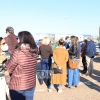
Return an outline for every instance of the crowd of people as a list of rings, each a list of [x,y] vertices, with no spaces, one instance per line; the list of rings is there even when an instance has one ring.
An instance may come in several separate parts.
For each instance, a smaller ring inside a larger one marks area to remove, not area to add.
[[[63,38],[61,38],[57,41],[48,37],[44,37],[42,40],[41,44],[37,47],[34,38],[30,32],[26,31],[22,31],[18,33],[18,37],[16,38],[13,27],[7,27],[6,30],[7,37],[4,38],[0,37],[0,76],[1,80],[0,81],[4,81],[4,88],[5,86],[5,82],[9,88],[10,97],[8,94],[8,99],[15,100],[33,100],[34,98],[34,93],[36,85],[36,71],[37,59],[37,55],[40,55],[41,57],[40,61],[41,65],[41,74],[39,78],[39,81],[41,85],[45,82],[47,84],[48,92],[52,92],[52,90],[54,87],[54,85],[57,85],[58,93],[60,93],[64,90],[62,90],[62,86],[67,84],[68,88],[70,88],[73,86],[78,87],[80,80],[80,69],[79,71],[80,65],[80,60],[82,56],[82,59],[83,67],[82,74],[83,74],[91,76],[93,72],[93,59],[95,56],[96,48],[93,39],[92,35],[88,37],[87,40],[85,39],[81,48],[78,37],[74,36],[68,37],[67,35],[65,38],[65,42]],[[3,91],[2,94],[4,93],[2,100],[6,100],[6,90]]]

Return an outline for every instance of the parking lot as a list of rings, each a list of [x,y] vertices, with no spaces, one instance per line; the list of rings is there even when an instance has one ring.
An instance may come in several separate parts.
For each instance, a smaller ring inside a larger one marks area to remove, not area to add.
[[[48,91],[45,83],[42,85],[40,85],[38,80],[37,78],[37,83],[35,93],[35,98],[33,99],[38,100],[85,100],[83,99],[88,100],[100,100],[100,56],[96,56],[94,59],[94,69],[92,77],[87,76],[80,73],[81,79],[79,86],[77,88],[73,87],[70,89],[65,86],[63,86],[63,91],[62,93],[58,93],[56,89],[54,89],[50,94]],[[37,69],[41,69],[40,63],[38,61],[37,68]],[[80,71],[82,68],[82,64],[80,64]]]

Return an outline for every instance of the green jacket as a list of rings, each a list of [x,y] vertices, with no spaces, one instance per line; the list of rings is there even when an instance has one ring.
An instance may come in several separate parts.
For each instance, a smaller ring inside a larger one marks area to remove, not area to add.
[[[55,43],[51,44],[52,51],[54,51],[54,50],[57,46],[58,45],[54,42]]]

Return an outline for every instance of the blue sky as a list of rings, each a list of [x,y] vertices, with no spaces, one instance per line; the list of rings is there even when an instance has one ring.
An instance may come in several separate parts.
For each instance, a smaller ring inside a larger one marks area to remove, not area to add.
[[[1,31],[0,32],[0,36],[6,36],[5,31],[5,30],[7,26],[11,26],[14,27],[15,31],[16,36],[17,35],[19,31],[26,30],[30,31],[33,35],[35,38],[35,34],[38,33],[55,33],[56,35],[59,34],[89,34],[94,36],[98,36],[99,32],[100,20],[100,0],[1,0],[0,3],[0,27]]]

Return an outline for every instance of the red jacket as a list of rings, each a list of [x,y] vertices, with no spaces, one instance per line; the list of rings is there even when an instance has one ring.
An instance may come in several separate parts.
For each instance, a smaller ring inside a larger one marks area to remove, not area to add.
[[[36,70],[37,58],[36,54],[28,52],[30,51],[26,49],[20,49],[22,50],[17,51],[19,50],[16,50],[13,52],[11,57],[9,61],[6,65],[6,70],[11,74],[12,74],[9,86],[10,89],[15,90],[24,90],[29,89],[35,87],[36,83]]]

